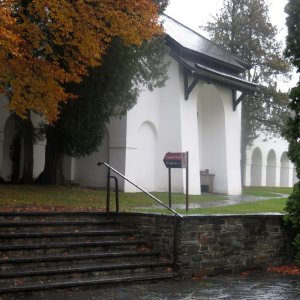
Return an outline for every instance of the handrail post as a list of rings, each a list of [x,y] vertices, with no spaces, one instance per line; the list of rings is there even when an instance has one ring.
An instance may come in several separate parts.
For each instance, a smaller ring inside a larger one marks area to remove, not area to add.
[[[173,269],[176,270],[177,266],[177,249],[178,233],[178,222],[176,214],[174,217],[174,229],[173,227],[174,231],[173,236],[174,236],[173,245]]]
[[[110,176],[111,179],[112,177],[115,181],[115,192],[116,208],[116,212],[119,212],[119,193],[118,182],[118,178],[115,176]]]
[[[106,194],[106,212],[109,213],[110,211],[110,177],[111,179],[110,172],[110,168],[108,168],[107,173],[107,179]]]
[[[116,195],[116,212],[119,212],[119,194],[118,181],[116,177],[116,193],[115,191]]]

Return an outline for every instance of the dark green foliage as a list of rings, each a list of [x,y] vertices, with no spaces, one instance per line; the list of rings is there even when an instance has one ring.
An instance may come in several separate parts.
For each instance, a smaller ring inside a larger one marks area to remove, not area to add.
[[[160,14],[164,12],[164,11],[168,5],[169,4],[169,0],[155,0],[153,1],[159,5],[159,12]]]
[[[283,133],[289,144],[288,156],[295,165],[296,169],[297,177],[300,178],[300,82],[298,82],[297,86],[292,89],[290,93],[290,102],[289,107],[292,112],[292,116],[288,120]],[[296,68],[298,73],[300,72],[300,0],[290,0],[286,6],[285,10],[288,15],[286,22],[288,30],[287,43],[285,54],[291,61]],[[287,214],[287,219],[298,232],[294,242],[297,250],[296,262],[300,265],[300,192],[300,183],[298,182],[294,187],[292,195],[289,197],[286,208]]]
[[[163,63],[163,57],[166,51],[161,38],[158,38],[149,42],[145,42],[140,48],[125,46],[121,39],[115,39],[112,44],[100,67],[90,70],[90,74],[79,85],[71,85],[67,88],[78,96],[77,100],[70,101],[62,105],[60,118],[54,126],[46,126],[47,137],[51,136],[56,139],[61,148],[60,151],[64,154],[75,156],[82,156],[87,155],[96,150],[100,144],[105,130],[105,124],[114,116],[120,116],[126,113],[136,103],[140,90],[144,87],[151,89],[162,86],[166,79],[166,71],[167,65]]]
[[[299,234],[300,226],[300,184],[299,182],[294,185],[293,192],[289,197],[287,202],[286,205],[285,209],[287,212],[286,218],[287,224],[289,224],[295,229],[297,233],[293,243],[296,248],[297,252],[296,257],[296,261],[300,266],[300,232]]]
[[[286,46],[285,55],[291,60],[292,64],[296,67],[298,72],[300,72],[300,46],[299,48],[300,42],[300,19],[299,21],[300,13],[300,0],[289,0],[288,3],[285,8],[285,12],[286,12],[288,16],[286,20],[286,24],[288,29],[288,34],[286,40]]]
[[[300,197],[300,184],[299,182],[294,185],[294,186],[292,194],[289,197],[286,205],[286,209],[288,212],[289,213],[288,218],[291,223],[293,227],[298,228],[300,227],[300,201],[295,201],[295,199],[299,199]]]
[[[288,119],[286,126],[283,132],[284,136],[289,141],[289,146],[288,155],[290,159],[295,165],[296,169],[297,177],[300,178],[300,85],[298,82],[298,86],[292,89],[290,95],[290,99],[291,101],[289,106],[293,113],[293,116]]]
[[[167,52],[163,36],[144,42],[140,47],[126,46],[120,38],[114,39],[104,58],[101,66],[90,70],[88,77],[84,78],[80,84],[69,85],[67,89],[74,94],[78,95],[77,99],[69,101],[61,106],[61,114],[59,120],[53,125],[43,125],[42,132],[46,133],[47,142],[46,149],[46,159],[44,171],[36,181],[42,183],[64,183],[62,171],[62,159],[64,155],[68,155],[80,157],[88,155],[97,149],[101,142],[106,129],[105,125],[112,117],[124,115],[135,104],[142,89],[146,88],[151,90],[156,87],[162,87],[165,83],[168,64],[164,62],[164,58]]]

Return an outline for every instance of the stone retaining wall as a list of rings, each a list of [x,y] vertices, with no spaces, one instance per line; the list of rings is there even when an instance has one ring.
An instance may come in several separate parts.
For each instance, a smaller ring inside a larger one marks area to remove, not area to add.
[[[235,273],[249,270],[262,268],[273,265],[283,264],[289,262],[293,256],[293,247],[290,245],[293,238],[292,232],[285,227],[283,221],[283,215],[233,215],[211,216],[189,216],[178,219],[177,268],[178,272],[182,277],[189,278],[194,276],[213,275],[228,273]],[[143,237],[148,240],[165,255],[170,258],[173,256],[173,235],[174,217],[151,214],[122,213],[115,216],[122,222],[138,231],[140,237]]]
[[[185,217],[181,222],[178,249],[178,262],[180,273],[185,277],[207,275],[214,275],[222,273],[235,273],[248,270],[266,267],[266,266],[283,264],[290,260],[292,255],[291,242],[292,238],[286,227],[284,227],[282,215],[245,215],[243,216],[219,216]]]

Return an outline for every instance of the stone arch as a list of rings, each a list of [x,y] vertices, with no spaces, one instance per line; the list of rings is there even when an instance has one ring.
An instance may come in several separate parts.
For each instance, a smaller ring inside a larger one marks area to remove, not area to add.
[[[156,168],[157,146],[158,132],[154,124],[150,121],[146,121],[141,124],[138,130],[137,161],[137,167],[138,175],[137,180],[138,184],[145,188],[146,190],[150,191],[154,191],[156,187]]]
[[[197,109],[198,117],[198,133],[200,170],[209,169],[210,173],[215,174],[214,181],[214,191],[219,192],[227,193],[228,184],[227,175],[227,168],[225,130],[225,115],[224,108],[220,92],[213,84],[204,84],[201,88],[198,97]]]
[[[266,185],[269,186],[276,186],[276,155],[274,150],[272,148],[268,153],[267,157],[266,176]]]
[[[252,153],[251,160],[252,161],[251,166],[251,186],[261,186],[262,184],[262,153],[260,149],[261,148],[256,147],[253,151]]]
[[[289,176],[290,166],[290,162],[287,155],[287,153],[286,151],[282,153],[280,161],[280,186],[284,187],[288,187],[289,185]]]
[[[22,153],[23,155],[22,146],[22,141],[17,129],[16,126],[15,115],[10,115],[7,119],[4,126],[4,132],[3,153],[3,157],[2,176],[5,181],[11,181],[15,182],[19,180],[22,168]]]
[[[103,166],[101,167],[96,164],[99,162],[109,162],[109,133],[106,127],[105,130],[104,135],[101,143],[98,147],[97,151],[94,152],[88,156],[83,157],[79,158],[75,158],[75,171],[74,182],[80,182],[80,184],[84,186],[97,187],[105,187],[107,180],[107,169]]]

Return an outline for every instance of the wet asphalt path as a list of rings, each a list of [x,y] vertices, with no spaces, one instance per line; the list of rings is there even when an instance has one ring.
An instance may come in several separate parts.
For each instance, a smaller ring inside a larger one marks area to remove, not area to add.
[[[236,275],[234,276],[218,276],[197,280],[160,282],[156,283],[112,287],[92,288],[81,290],[60,290],[27,294],[14,299],[68,300],[72,299],[77,300],[81,299],[94,300],[140,300],[180,300],[190,300],[201,299],[205,300],[209,299],[213,300],[222,299],[245,300],[249,299],[254,300],[293,300],[300,299],[300,276],[286,276],[261,272],[254,272],[247,276]]]

